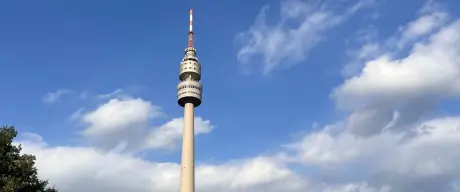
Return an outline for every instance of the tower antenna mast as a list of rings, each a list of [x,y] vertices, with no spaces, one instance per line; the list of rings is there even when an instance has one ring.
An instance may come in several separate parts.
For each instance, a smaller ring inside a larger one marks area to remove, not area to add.
[[[193,11],[191,8],[189,14],[189,34],[188,47],[193,47],[193,34],[194,36],[193,31]]]

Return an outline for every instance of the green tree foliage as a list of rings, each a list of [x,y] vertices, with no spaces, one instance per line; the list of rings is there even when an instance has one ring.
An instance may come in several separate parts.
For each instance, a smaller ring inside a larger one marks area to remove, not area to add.
[[[35,166],[35,156],[26,154],[21,154],[21,146],[17,146],[13,145],[13,140],[17,135],[18,133],[13,126],[10,127],[4,126],[0,128],[0,192],[58,192],[55,188],[47,188],[48,182],[46,181],[38,179],[37,170]]]

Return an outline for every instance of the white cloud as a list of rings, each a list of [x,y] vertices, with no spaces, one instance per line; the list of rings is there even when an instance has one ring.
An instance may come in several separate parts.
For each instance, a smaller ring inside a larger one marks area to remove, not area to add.
[[[460,152],[456,149],[460,144],[460,117],[444,117],[425,122],[404,133],[395,133],[391,132],[371,137],[355,137],[335,127],[307,135],[299,141],[290,145],[291,158],[278,158],[274,156],[256,156],[244,159],[232,160],[218,164],[197,164],[196,173],[196,186],[198,191],[216,191],[231,192],[244,191],[253,192],[272,191],[303,192],[307,190],[317,192],[380,192],[435,191],[446,192],[460,175],[460,167],[457,162],[460,158]],[[180,169],[177,163],[152,161],[130,154],[103,151],[90,147],[50,146],[38,135],[29,134],[18,142],[23,145],[24,152],[36,155],[40,177],[47,179],[63,192],[91,191],[176,191],[178,187]],[[309,172],[295,166],[295,162],[311,167]]]
[[[390,192],[391,188],[390,188],[386,186],[378,188],[374,188],[370,186],[366,183],[359,183],[355,184],[349,184],[338,186],[331,187],[324,190],[321,192]]]
[[[414,191],[428,192],[437,191],[455,191],[459,189],[455,185],[460,177],[460,167],[457,163],[460,159],[460,154],[456,149],[460,144],[460,117],[443,117],[419,123],[424,114],[429,111],[445,98],[459,96],[460,60],[460,20],[448,20],[449,15],[436,16],[431,8],[430,11],[423,11],[424,15],[400,29],[398,38],[390,38],[393,44],[386,42],[377,46],[386,49],[373,52],[374,58],[361,57],[365,60],[369,59],[357,75],[346,79],[332,94],[339,108],[352,111],[346,122],[331,126],[321,131],[306,135],[303,139],[287,146],[288,152],[282,152],[281,158],[287,161],[300,163],[313,170],[310,174],[326,183],[353,183],[343,186],[353,188],[361,181],[371,187],[370,191],[389,191],[393,192]],[[405,57],[397,46],[404,44],[412,47]]]
[[[175,149],[177,144],[182,138],[183,118],[175,118],[157,127],[152,124],[152,120],[164,115],[160,107],[152,105],[152,103],[143,99],[127,96],[123,98],[112,99],[101,105],[92,111],[84,113],[81,109],[71,115],[71,118],[79,120],[88,125],[82,132],[85,137],[95,145],[107,150],[120,151],[133,151],[155,149]],[[214,127],[209,120],[205,120],[200,117],[195,117],[195,135],[209,133]]]
[[[349,77],[355,75],[359,73],[363,66],[363,62],[367,60],[372,59],[382,53],[382,45],[376,42],[378,35],[378,30],[372,25],[365,27],[357,31],[356,37],[351,39],[346,42],[352,45],[357,46],[346,51],[346,55],[349,57],[347,62],[341,72],[345,77]]]
[[[175,148],[177,143],[182,139],[183,125],[183,118],[176,118],[174,119],[151,131],[151,132],[147,138],[144,148],[151,149],[164,148],[168,148],[172,149]],[[215,127],[211,124],[210,120],[204,120],[200,117],[195,117],[194,124],[195,122],[195,135],[206,133],[208,133]]]
[[[416,121],[426,112],[434,108],[439,101],[447,97],[458,96],[460,92],[460,59],[460,46],[460,19],[449,22],[445,19],[449,17],[448,13],[434,12],[429,12],[404,27],[399,38],[390,38],[391,42],[399,42],[410,43],[412,48],[406,56],[401,58],[401,53],[390,53],[395,49],[382,52],[372,60],[365,62],[364,66],[358,75],[346,79],[344,83],[337,88],[332,95],[335,99],[339,108],[354,111],[350,117],[351,131],[363,135],[373,134],[388,128],[405,126]]]
[[[83,134],[87,136],[98,136],[110,134],[114,133],[119,132],[126,129],[133,129],[144,126],[149,120],[162,114],[159,107],[153,105],[149,102],[139,98],[136,99],[132,98],[127,99],[112,99],[106,103],[98,107],[96,110],[89,112],[82,117],[83,122],[88,123],[89,127],[83,131]]]
[[[448,14],[443,12],[434,12],[426,14],[420,17],[416,20],[412,22],[411,22],[404,28],[401,29],[402,33],[401,36],[403,37],[399,40],[398,45],[401,46],[412,40],[414,40],[420,37],[431,33],[435,30],[442,26],[446,23],[448,18]]]
[[[60,89],[54,92],[50,92],[45,94],[45,96],[43,96],[42,101],[43,102],[47,104],[53,104],[59,102],[61,98],[62,97],[67,94],[75,93],[74,92],[74,91],[67,89]]]
[[[259,56],[262,58],[263,68],[264,75],[276,69],[287,68],[306,58],[310,50],[319,42],[325,38],[324,33],[334,27],[346,20],[360,9],[374,2],[370,0],[362,0],[347,8],[341,12],[333,9],[332,7],[337,5],[337,1],[328,2],[293,0],[285,0],[281,2],[281,16],[278,22],[274,25],[268,24],[267,19],[268,6],[262,8],[254,24],[250,27],[248,31],[241,33],[236,40],[242,44],[238,52],[238,58],[241,63],[245,64],[249,64],[252,59]]]
[[[378,43],[372,42],[366,42],[366,43],[362,45],[356,50],[352,50],[347,53],[347,55],[351,58],[349,62],[346,64],[342,70],[342,74],[346,77],[349,77],[359,73],[363,66],[362,65],[363,60],[367,60],[372,58],[380,54],[381,54],[382,48]]]
[[[457,163],[460,159],[460,152],[456,149],[460,144],[460,117],[444,117],[425,122],[404,133],[389,132],[369,137],[356,137],[345,131],[338,134],[333,134],[327,131],[321,131],[306,136],[300,141],[289,146],[291,150],[295,150],[296,158],[290,158],[291,161],[296,160],[301,163],[316,167],[320,173],[345,183],[362,180],[369,182],[376,187],[380,186],[391,187],[393,191],[446,191],[460,176],[460,167]],[[356,175],[343,174],[345,170],[351,170]]]
[[[86,191],[90,192],[105,191],[140,191],[160,191],[165,192],[178,190],[180,166],[175,163],[164,163],[148,161],[132,155],[100,151],[89,147],[52,147],[42,143],[30,142],[22,142],[25,153],[31,153],[36,155],[41,178],[49,178],[51,183],[64,192],[75,192]],[[198,191],[219,191],[226,192],[249,191],[288,191],[297,192],[304,182],[282,164],[273,159],[266,157],[255,157],[216,165],[198,164],[196,170],[196,186]]]
[[[89,99],[102,101],[106,100],[115,99],[129,99],[130,97],[141,89],[142,89],[142,86],[127,86],[127,87],[115,89],[114,91],[106,93],[95,93],[88,90],[86,90],[80,93],[79,97],[84,100]]]
[[[152,105],[151,102],[138,98],[127,98],[125,99],[112,99],[94,109],[83,114],[80,111],[80,115],[76,117],[84,124],[88,126],[82,131],[82,135],[93,145],[97,145],[99,148],[107,150],[124,151],[137,151],[143,144],[146,133],[147,134],[151,121],[162,114],[160,107]],[[74,113],[73,117],[79,113]]]
[[[347,51],[351,61],[346,64],[342,72],[346,77],[358,74],[360,73],[356,70],[363,68],[363,63],[367,61],[377,59],[379,56],[386,55],[390,56],[399,55],[401,50],[407,47],[413,45],[414,41],[420,41],[438,30],[448,22],[450,18],[449,14],[443,10],[439,4],[429,0],[419,12],[418,18],[400,27],[394,35],[382,42],[378,42],[378,31],[371,25],[359,31],[356,38],[359,46],[355,50]]]
[[[116,89],[115,91],[105,94],[100,94],[96,95],[96,98],[103,99],[105,99],[117,97],[129,97],[127,96],[126,96],[123,90],[124,89]]]

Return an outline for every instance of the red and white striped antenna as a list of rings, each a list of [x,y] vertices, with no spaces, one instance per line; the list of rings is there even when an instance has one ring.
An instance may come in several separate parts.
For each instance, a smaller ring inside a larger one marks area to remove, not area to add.
[[[193,12],[191,8],[190,11],[190,16],[189,31],[189,38],[188,45],[189,47],[193,47]]]
[[[191,8],[190,10],[190,19],[189,28],[189,32],[192,32],[193,30],[193,12]]]

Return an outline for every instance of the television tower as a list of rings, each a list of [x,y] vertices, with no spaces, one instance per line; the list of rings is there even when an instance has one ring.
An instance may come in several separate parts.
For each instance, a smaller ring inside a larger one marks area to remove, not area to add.
[[[194,108],[199,106],[201,104],[202,94],[202,86],[200,82],[201,76],[201,67],[196,56],[196,50],[193,46],[193,40],[194,36],[192,23],[193,19],[192,9],[190,9],[190,20],[188,36],[188,46],[185,50],[185,55],[180,65],[180,73],[179,78],[181,82],[178,84],[177,89],[178,104],[182,107],[184,107],[184,119],[183,130],[182,151],[180,185],[180,192],[195,192],[194,157]]]

